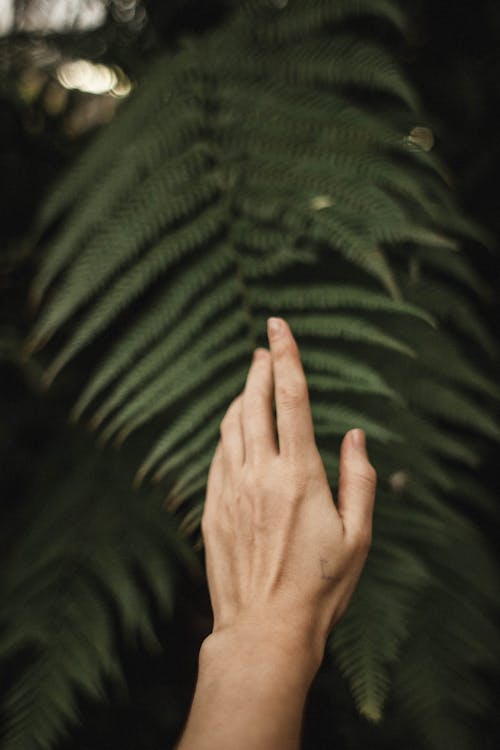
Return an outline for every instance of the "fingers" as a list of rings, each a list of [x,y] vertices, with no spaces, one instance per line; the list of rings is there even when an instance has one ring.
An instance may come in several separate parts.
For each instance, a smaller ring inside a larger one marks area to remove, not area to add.
[[[316,448],[313,421],[310,406],[307,382],[300,357],[298,346],[287,323],[281,318],[270,318],[268,324],[268,334],[272,359],[276,407],[277,427],[279,442],[279,454],[289,458],[299,460],[312,449]],[[271,321],[278,321],[280,330],[274,331],[271,325]]]
[[[260,347],[255,353],[247,378],[242,400],[242,421],[244,440],[245,460],[251,462],[259,462],[270,456],[278,456],[278,448],[275,436],[274,417],[272,409],[273,391],[273,381],[272,360],[270,352]]]
[[[229,572],[214,561],[214,549],[217,549],[219,541],[216,535],[214,537],[214,523],[220,514],[220,504],[224,483],[224,461],[222,441],[219,439],[210,467],[207,485],[207,490],[204,509],[201,520],[201,529],[204,547],[204,553],[210,600],[213,612],[218,612],[220,608],[221,596],[221,591],[227,590],[235,601],[235,594],[233,590],[233,581]]]
[[[239,394],[231,403],[220,425],[220,429],[224,462],[229,481],[233,483],[237,481],[243,464],[245,459],[245,453],[242,423],[242,394]]]
[[[207,519],[211,514],[216,512],[216,508],[218,499],[222,493],[224,481],[224,466],[222,441],[219,439],[210,467],[207,482],[207,487],[205,503],[202,521],[202,532]]]
[[[372,520],[377,481],[377,474],[370,462],[366,450],[365,439],[361,430],[350,430],[344,437],[341,445],[339,485],[338,492],[338,512],[343,522],[346,541],[350,541],[355,546],[361,546],[367,552],[371,544],[372,528]],[[360,433],[360,441],[358,445],[355,440],[356,433]]]

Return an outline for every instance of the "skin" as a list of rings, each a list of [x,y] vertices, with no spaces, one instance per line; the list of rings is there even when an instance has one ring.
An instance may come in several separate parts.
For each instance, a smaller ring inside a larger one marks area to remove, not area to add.
[[[281,329],[275,333],[267,325],[270,350],[256,349],[243,392],[233,399],[220,425],[220,438],[209,471],[205,506],[201,526],[205,549],[207,576],[214,618],[213,631],[201,645],[197,683],[189,718],[176,750],[295,750],[299,747],[303,710],[309,688],[322,661],[328,635],[345,612],[364,565],[371,543],[373,509],[378,475],[367,457],[363,431],[349,430],[341,443],[338,499],[335,505],[315,438],[307,385],[296,341],[286,321],[278,317]],[[276,429],[273,413],[273,396],[276,404]]]

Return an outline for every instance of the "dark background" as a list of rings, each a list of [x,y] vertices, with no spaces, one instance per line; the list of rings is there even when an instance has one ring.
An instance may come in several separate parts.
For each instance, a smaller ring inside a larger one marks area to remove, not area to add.
[[[51,106],[46,84],[30,99],[21,86],[26,69],[33,67],[32,50],[38,35],[15,31],[0,40],[0,386],[0,459],[0,538],[3,560],[23,529],[30,498],[62,451],[77,452],[93,442],[80,428],[68,428],[66,417],[72,394],[71,375],[62,377],[55,388],[44,394],[38,386],[36,362],[22,368],[15,355],[16,347],[27,333],[32,319],[27,302],[28,286],[37,266],[37,252],[25,240],[36,210],[53,180],[85,147],[98,125],[71,136],[64,127],[69,112],[80,105],[79,95],[71,91],[63,107]],[[412,39],[402,54],[404,61],[435,125],[436,148],[450,167],[463,209],[500,237],[499,189],[500,143],[496,113],[500,110],[500,4],[494,0],[455,2],[443,0],[422,0],[407,5],[414,20]],[[152,749],[171,746],[185,721],[195,677],[198,645],[206,631],[210,613],[205,585],[181,574],[174,622],[164,622],[158,615],[156,626],[165,648],[161,657],[121,644],[130,695],[126,702],[109,684],[107,705],[81,698],[82,726],[71,730],[69,739],[60,743],[60,750],[91,748]],[[61,33],[49,37],[57,48],[83,57],[117,63],[133,81],[156,52],[172,44],[184,32],[201,33],[224,16],[232,3],[205,1],[156,3],[140,2],[140,22],[121,20],[115,12],[101,29],[86,33]],[[347,689],[334,695],[328,689],[325,664],[312,687],[305,718],[305,745],[309,748],[341,748],[350,728],[335,723],[335,709],[351,710]],[[496,294],[486,314],[498,321],[500,310],[500,252],[475,248],[466,249],[474,266],[491,282]],[[365,748],[413,747],[404,729],[396,724],[373,732],[358,722],[357,736]],[[492,546],[498,538],[499,525],[469,504],[463,510],[477,522]],[[494,445],[484,459],[485,482],[495,494],[500,488],[497,453]],[[500,723],[497,716],[486,717],[480,735],[491,742],[500,741]]]

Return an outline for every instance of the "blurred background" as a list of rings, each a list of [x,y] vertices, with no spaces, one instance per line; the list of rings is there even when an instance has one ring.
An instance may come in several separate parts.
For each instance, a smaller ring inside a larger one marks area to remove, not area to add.
[[[38,207],[57,176],[77,158],[99,128],[105,128],[137,86],[140,74],[159,51],[174,47],[183,34],[200,34],[220,21],[231,10],[231,0],[172,0],[156,3],[151,0],[0,0],[0,383],[0,509],[1,571],[15,556],[34,506],[46,491],[61,491],[58,482],[82,462],[96,472],[92,438],[80,427],[68,427],[67,416],[72,393],[71,369],[49,392],[41,390],[36,362],[22,363],[17,352],[33,321],[27,300],[29,285],[37,266],[37,254],[26,239]],[[413,19],[413,36],[404,63],[430,114],[439,122],[435,147],[450,167],[463,210],[500,237],[500,191],[497,184],[500,159],[497,113],[500,109],[500,4],[494,0],[418,0],[406,4]],[[124,693],[109,682],[102,701],[80,695],[78,706],[82,722],[53,747],[62,750],[113,748],[155,749],[172,747],[186,717],[196,673],[197,648],[209,625],[209,607],[202,575],[179,561],[175,565],[175,617],[166,621],[158,614],[155,630],[164,649],[153,654],[139,642],[126,642],[117,626],[117,641],[128,688]],[[311,693],[306,713],[305,740],[307,748],[341,748],[349,735],[368,748],[413,747],[404,727],[396,723],[375,730],[363,724],[350,704],[347,689],[332,692],[320,672]],[[500,251],[477,250],[471,261],[496,289],[489,313],[494,320],[500,319]],[[463,509],[481,529],[493,548],[498,540],[499,524],[482,515],[483,511],[465,504]],[[496,714],[486,718],[476,746],[500,747],[500,721]],[[499,490],[498,456],[492,448],[484,463],[487,484],[496,496]],[[2,695],[27,656],[21,653],[4,665],[0,687]],[[126,451],[108,459],[117,475],[127,461]],[[342,705],[343,727],[335,721],[335,713]],[[491,690],[500,694],[500,681]]]

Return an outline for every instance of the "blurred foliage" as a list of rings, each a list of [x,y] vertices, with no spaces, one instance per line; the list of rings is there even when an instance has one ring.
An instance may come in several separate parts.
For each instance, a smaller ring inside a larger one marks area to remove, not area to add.
[[[140,645],[150,651],[169,650],[172,644],[162,643],[154,629],[154,611],[167,622],[173,614],[176,581],[184,567],[201,577],[201,569],[193,553],[182,541],[171,518],[162,512],[158,497],[144,492],[140,498],[131,490],[124,456],[98,454],[88,439],[65,426],[53,405],[37,404],[41,414],[32,415],[33,402],[22,389],[14,386],[20,402],[7,408],[1,435],[2,454],[8,440],[16,440],[18,465],[10,468],[10,498],[24,488],[25,500],[2,529],[5,559],[0,590],[2,601],[8,605],[1,615],[0,651],[8,665],[11,655],[19,655],[15,663],[22,676],[11,668],[8,681],[3,683],[7,730],[12,731],[11,717],[17,717],[16,733],[9,746],[22,748],[35,747],[41,739],[47,748],[55,745],[65,720],[76,718],[75,689],[97,700],[104,697],[103,683],[112,683],[115,690],[124,684],[121,661],[117,648],[121,638],[128,649]],[[27,473],[25,441],[37,439],[36,457]],[[47,423],[57,418],[48,430],[41,418],[45,410]],[[43,424],[43,435],[37,434]]]
[[[17,600],[11,592],[3,622],[22,622],[27,613],[29,585],[23,576],[35,573],[45,554],[56,561],[61,579],[55,579],[56,590],[67,592],[70,601],[77,601],[65,579],[64,561],[76,536],[65,533],[64,511],[88,529],[86,547],[99,551],[91,542],[96,515],[86,500],[94,485],[106,490],[110,537],[102,533],[103,549],[112,552],[109,539],[127,540],[115,536],[114,519],[122,496],[127,514],[158,512],[159,529],[164,527],[157,493],[127,491],[137,459],[150,445],[151,433],[145,434],[115,456],[108,450],[99,457],[88,438],[78,437],[78,429],[62,426],[82,382],[82,368],[90,372],[110,346],[107,339],[63,371],[53,396],[40,393],[42,372],[37,361],[20,362],[20,349],[32,320],[26,305],[28,287],[40,261],[32,255],[26,232],[48,183],[87,146],[93,131],[70,138],[63,124],[71,106],[94,97],[71,91],[63,107],[51,106],[45,93],[54,80],[48,71],[36,94],[26,97],[26,56],[33,39],[5,38],[3,48],[24,47],[2,82],[2,154],[5,180],[2,265],[3,279],[1,349],[5,422],[2,427],[1,447],[7,469],[2,479],[3,558],[6,562],[3,591],[12,592],[12,574],[21,587]],[[434,588],[424,590],[418,601],[422,622],[412,622],[382,721],[375,727],[357,714],[347,685],[329,653],[313,687],[306,712],[305,747],[428,748],[422,734],[413,739],[424,712],[432,747],[476,747],[464,737],[481,738],[481,747],[496,747],[497,716],[486,708],[495,694],[493,663],[486,669],[493,633],[481,643],[479,634],[490,632],[490,607],[494,575],[489,542],[475,532],[478,522],[491,540],[499,520],[494,510],[498,479],[495,470],[498,445],[468,434],[467,427],[449,433],[483,458],[482,487],[478,494],[474,473],[452,464],[457,480],[451,504],[464,515],[445,510],[440,489],[438,505],[443,515],[439,519],[432,491],[427,496],[434,511],[413,508],[415,532],[405,531],[403,549],[433,565]],[[498,234],[492,155],[498,147],[492,114],[496,91],[499,15],[492,2],[478,7],[466,2],[453,15],[453,32],[444,3],[421,3],[409,28],[412,44],[394,47],[407,57],[408,71],[426,100],[427,109],[441,119],[432,120],[437,149],[453,167],[453,184],[469,213]],[[84,711],[85,724],[57,747],[164,747],[176,737],[189,703],[190,684],[194,678],[196,642],[209,625],[207,601],[187,578],[177,596],[174,624],[159,610],[161,590],[149,591],[149,617],[164,634],[173,628],[174,647],[162,636],[163,653],[151,656],[120,635],[134,609],[123,608],[104,592],[100,606],[110,637],[108,658],[113,658],[113,643],[126,672],[128,658],[130,695],[121,694],[115,681],[104,682],[112,711],[79,693],[78,706]],[[136,35],[122,36],[115,19],[88,35],[57,35],[49,40],[65,54],[117,64],[137,83],[151,58],[164,47],[175,49],[187,32],[202,35],[229,17],[230,3],[177,3],[146,5],[149,21]],[[498,305],[498,258],[475,242],[464,243],[464,250],[473,268],[488,279],[495,292],[488,309],[492,313]],[[22,650],[6,662],[5,699],[20,673],[26,675],[36,662],[33,651]],[[380,540],[392,522],[397,537],[411,516],[396,517],[387,483],[380,496]],[[464,638],[472,638],[469,657],[482,664],[482,680],[471,678],[468,691],[454,649],[463,647]],[[457,288],[472,315],[460,315],[460,305],[455,306],[455,319],[466,325],[474,315],[485,316],[485,301],[459,283]],[[454,699],[461,700],[447,717],[452,695],[435,693],[425,671],[449,685],[462,681]],[[471,360],[495,373],[476,335],[466,337]],[[444,264],[436,293],[442,318],[447,319],[442,299],[450,270]],[[206,610],[202,616],[182,605],[190,590]],[[54,530],[53,544],[37,547],[48,522]],[[199,618],[198,629],[191,641],[183,645],[183,630]],[[433,297],[415,290],[417,303],[428,308]],[[416,671],[421,673],[429,691],[416,690]],[[187,659],[174,665],[171,654],[183,648]],[[148,687],[149,702],[135,691],[142,680]],[[405,321],[398,333],[410,342],[409,324]],[[177,544],[175,535],[164,547],[167,558]],[[397,597],[386,593],[389,618]],[[22,642],[24,630],[2,631]],[[435,675],[436,665],[452,670],[450,674]],[[375,450],[376,466],[388,459]],[[400,565],[411,563],[395,556],[393,569]],[[372,573],[385,575],[385,567],[371,567]],[[154,726],[149,736],[141,730],[145,723]],[[21,750],[32,747],[21,734]],[[434,534],[435,545],[429,550],[428,534]],[[15,561],[27,560],[26,574]],[[442,659],[445,649],[451,649],[452,659]],[[126,586],[126,577],[118,575],[115,581]],[[496,410],[486,396],[483,407]],[[344,637],[355,631],[343,626]],[[75,584],[85,586],[83,574]],[[144,505],[134,509],[138,496]],[[142,627],[131,619],[132,630]],[[123,705],[134,707],[135,717]],[[469,713],[477,702],[477,715]]]

